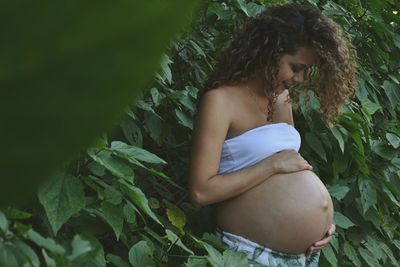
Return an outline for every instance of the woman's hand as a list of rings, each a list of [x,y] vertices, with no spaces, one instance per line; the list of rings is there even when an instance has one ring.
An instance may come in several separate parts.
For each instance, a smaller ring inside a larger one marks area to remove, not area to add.
[[[286,173],[299,171],[304,170],[312,170],[312,166],[295,150],[283,150],[269,157],[273,162],[274,169],[276,173]]]
[[[308,248],[306,254],[310,254],[318,251],[325,247],[331,240],[336,228],[334,224],[331,224],[330,228],[322,240],[316,242]]]

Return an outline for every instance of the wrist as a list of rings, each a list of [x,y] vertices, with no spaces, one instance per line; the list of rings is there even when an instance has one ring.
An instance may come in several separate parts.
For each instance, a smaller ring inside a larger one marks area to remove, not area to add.
[[[272,157],[268,157],[267,159],[266,157],[266,162],[265,162],[267,167],[269,167],[272,173],[275,174],[280,172],[279,162],[278,162]]]

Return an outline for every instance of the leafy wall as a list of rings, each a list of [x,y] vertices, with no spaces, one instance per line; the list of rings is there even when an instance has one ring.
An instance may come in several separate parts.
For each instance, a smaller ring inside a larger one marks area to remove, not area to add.
[[[40,187],[35,200],[23,207],[10,207],[0,212],[0,257],[4,266],[248,266],[243,254],[225,251],[213,234],[212,208],[194,209],[188,202],[186,187],[191,137],[198,93],[207,74],[212,68],[219,53],[228,43],[233,32],[244,19],[259,12],[272,1],[256,1],[232,0],[228,1],[206,1],[190,32],[182,33],[171,42],[152,83],[144,89],[139,100],[126,109],[126,115],[113,132],[104,134],[93,147],[84,151]],[[398,120],[400,109],[400,13],[400,3],[395,0],[377,1],[329,1],[310,0],[296,2],[317,6],[327,15],[339,23],[351,35],[358,52],[359,64],[359,89],[354,99],[346,106],[333,128],[326,128],[320,118],[318,99],[310,93],[310,103],[304,103],[305,96],[300,97],[300,108],[295,111],[295,121],[302,138],[301,154],[314,166],[314,170],[327,186],[333,198],[335,210],[334,219],[338,229],[330,245],[323,250],[320,266],[400,266],[400,154],[400,124]]]

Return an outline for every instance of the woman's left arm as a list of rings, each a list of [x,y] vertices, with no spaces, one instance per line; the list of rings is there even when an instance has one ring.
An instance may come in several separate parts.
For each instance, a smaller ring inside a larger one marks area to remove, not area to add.
[[[331,240],[336,228],[334,224],[331,224],[330,228],[322,240],[316,242],[308,248],[306,254],[310,254],[318,251],[324,248]]]

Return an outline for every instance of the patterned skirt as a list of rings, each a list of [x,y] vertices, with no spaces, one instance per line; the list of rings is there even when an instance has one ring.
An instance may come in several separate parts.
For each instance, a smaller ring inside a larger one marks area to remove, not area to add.
[[[256,243],[245,238],[241,236],[230,233],[217,229],[216,234],[225,245],[231,250],[239,252],[246,252],[250,265],[251,266],[255,265],[259,266],[276,267],[317,267],[320,255],[320,251],[307,255],[303,253],[301,254],[293,254],[276,251]]]

